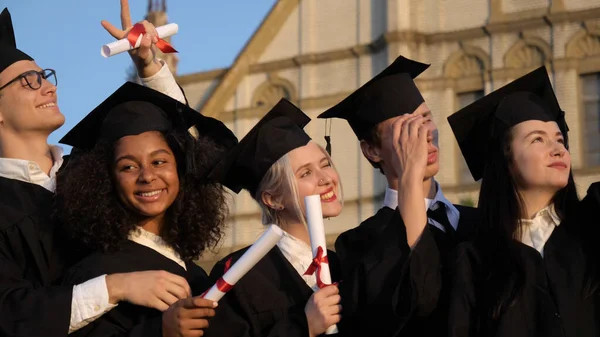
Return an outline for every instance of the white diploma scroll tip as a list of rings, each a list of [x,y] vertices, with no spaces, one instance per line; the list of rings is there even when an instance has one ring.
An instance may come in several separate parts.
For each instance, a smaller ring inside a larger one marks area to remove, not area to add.
[[[134,47],[131,46],[127,38],[122,39],[108,44],[103,45],[101,48],[101,55],[106,58],[113,56],[126,51],[138,48],[141,42],[141,36],[137,41]],[[165,38],[174,35],[178,32],[178,25],[175,23],[171,23],[163,26],[155,27],[159,38]]]
[[[311,195],[305,197],[306,215],[309,234],[311,245],[311,249],[314,257],[315,257],[320,246],[323,250],[323,256],[327,255],[326,239],[325,234],[322,209],[320,195]],[[328,284],[332,283],[329,265],[323,262],[320,269],[320,275],[318,275],[323,283]],[[339,333],[336,325],[332,325],[325,332],[327,335]]]
[[[204,294],[203,298],[214,301],[218,301],[224,296],[228,289],[233,286],[251,269],[274,247],[281,238],[283,234],[282,230],[278,226],[270,225],[269,227],[255,242],[224,274],[218,282],[214,285]]]

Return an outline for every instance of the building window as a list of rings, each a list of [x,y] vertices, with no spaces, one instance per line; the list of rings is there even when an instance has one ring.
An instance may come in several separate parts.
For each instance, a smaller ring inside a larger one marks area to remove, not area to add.
[[[581,76],[582,84],[582,103],[584,115],[583,139],[585,143],[585,151],[584,156],[587,166],[595,166],[600,165],[600,73],[594,73]]]
[[[466,163],[462,154],[459,149],[458,154],[458,184],[469,184],[474,182],[471,174]],[[463,108],[484,96],[483,90],[474,91],[457,94],[458,110]]]

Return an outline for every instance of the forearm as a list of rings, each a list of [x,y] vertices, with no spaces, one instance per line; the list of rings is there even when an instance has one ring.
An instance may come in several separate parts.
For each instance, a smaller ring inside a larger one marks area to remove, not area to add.
[[[425,209],[422,179],[418,179],[418,175],[411,175],[408,171],[399,178],[398,195],[398,210],[404,223],[406,230],[408,246],[413,249],[418,241],[427,223],[427,214]]]

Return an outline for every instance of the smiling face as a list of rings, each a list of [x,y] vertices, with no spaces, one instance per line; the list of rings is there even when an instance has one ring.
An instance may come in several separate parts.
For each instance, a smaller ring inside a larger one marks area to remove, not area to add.
[[[48,135],[64,124],[65,118],[60,111],[57,105],[57,88],[47,80],[42,79],[42,83],[40,88],[35,90],[30,88],[23,78],[12,83],[0,91],[0,132],[23,133],[39,132]],[[0,73],[0,88],[20,75],[31,70],[41,71],[41,69],[34,61],[17,61]]]
[[[152,218],[162,218],[167,210],[174,202],[179,192],[180,186],[175,156],[161,133],[156,131],[150,131],[138,135],[123,137],[117,141],[114,153],[113,170],[117,194],[126,207],[145,217]]]
[[[514,172],[520,190],[543,190],[553,194],[566,186],[568,182],[571,164],[570,154],[565,147],[563,136],[556,122],[546,122],[531,120],[517,124],[513,128],[513,138],[511,144],[513,159],[512,171]]]
[[[325,152],[316,143],[310,142],[305,146],[300,147],[293,150],[288,153],[290,165],[294,176],[297,189],[297,197],[302,211],[305,215],[304,197],[312,195],[320,195],[323,217],[334,217],[340,214],[342,208],[342,204],[339,185],[339,176]],[[292,201],[293,197],[284,198],[284,205],[285,209],[293,209]]]

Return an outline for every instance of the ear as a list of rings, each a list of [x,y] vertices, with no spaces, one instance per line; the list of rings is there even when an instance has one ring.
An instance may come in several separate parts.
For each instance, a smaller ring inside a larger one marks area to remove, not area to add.
[[[261,198],[264,204],[268,206],[270,208],[276,210],[281,210],[282,205],[276,199],[271,193],[264,191],[263,191],[261,195]]]
[[[381,162],[382,160],[380,153],[380,148],[370,144],[364,140],[360,140],[360,145],[363,155],[366,157],[371,161],[377,163]]]

